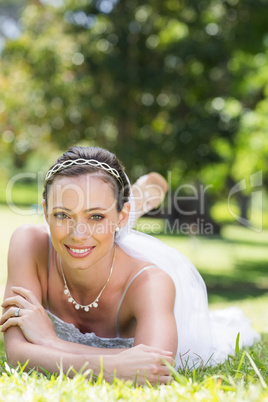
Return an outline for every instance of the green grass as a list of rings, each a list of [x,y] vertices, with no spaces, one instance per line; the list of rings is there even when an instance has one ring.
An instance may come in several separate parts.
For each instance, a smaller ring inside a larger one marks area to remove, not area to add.
[[[82,374],[78,374],[71,380],[62,375],[45,375],[35,372],[28,374],[19,368],[13,369],[6,365],[2,340],[0,336],[0,401],[75,401],[122,401],[126,400],[135,401],[268,401],[268,284],[267,279],[268,255],[267,251],[268,241],[268,230],[257,233],[241,227],[230,225],[224,227],[220,236],[216,237],[180,236],[159,234],[159,238],[184,253],[197,267],[207,282],[211,309],[233,306],[239,306],[251,320],[255,329],[262,333],[262,340],[246,351],[237,349],[235,356],[230,356],[225,363],[213,368],[200,368],[192,372],[186,369],[176,373],[174,382],[167,386],[156,386],[136,387],[115,379],[112,384],[107,384],[100,378],[94,382],[85,378]],[[19,225],[30,221],[34,223],[43,223],[43,218],[37,215],[29,216],[17,215],[5,207],[0,207],[0,232],[1,247],[0,252],[0,281],[2,293],[6,276],[6,260],[8,244],[12,232]],[[141,220],[148,225],[146,231],[150,232],[150,224],[157,221]]]
[[[17,206],[27,206],[32,204],[36,204],[39,202],[41,202],[42,188],[38,188],[37,184],[26,185],[18,182],[13,185],[8,186],[6,182],[4,185],[1,185],[0,192],[0,204],[5,205],[9,201],[10,201]]]
[[[143,219],[138,223],[137,228],[145,229],[148,234],[154,233],[160,239],[181,252],[190,259],[200,272],[205,280],[208,290],[210,304],[221,301],[228,302],[234,300],[242,300],[253,297],[260,296],[268,292],[268,277],[267,273],[268,259],[267,246],[268,248],[268,229],[264,229],[259,233],[253,231],[247,228],[235,225],[227,225],[222,228],[220,236],[177,236],[164,233],[165,226],[163,221],[152,220],[151,227],[149,219]]]
[[[166,386],[161,385],[141,387],[115,379],[112,384],[105,383],[100,377],[97,381],[88,380],[83,375],[77,374],[71,381],[62,374],[45,376],[36,372],[26,374],[22,368],[12,369],[2,361],[2,374],[0,378],[0,401],[17,401],[21,399],[25,401],[86,401],[90,400],[99,401],[146,401],[150,402],[163,401],[226,401],[267,401],[268,397],[267,385],[268,379],[268,365],[267,346],[268,338],[266,335],[261,343],[256,344],[248,351],[238,350],[235,356],[230,356],[224,364],[214,368],[198,369],[192,372],[185,370],[174,374],[174,382]]]

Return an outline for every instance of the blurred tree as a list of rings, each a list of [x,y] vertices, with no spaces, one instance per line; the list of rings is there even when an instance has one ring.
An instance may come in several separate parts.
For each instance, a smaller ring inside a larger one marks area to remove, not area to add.
[[[222,194],[228,184],[240,178],[238,171],[243,173],[243,156],[251,150],[252,126],[248,118],[252,113],[259,116],[264,107],[266,92],[267,22],[267,0],[213,0],[207,1],[187,0],[149,0],[145,2],[118,0],[66,0],[59,6],[53,7],[37,0],[28,2],[21,18],[22,36],[15,41],[9,41],[3,52],[1,63],[2,70],[0,104],[5,150],[12,149],[15,153],[15,163],[20,167],[27,159],[28,153],[39,148],[46,141],[52,141],[62,148],[82,141],[106,147],[116,152],[124,162],[133,179],[148,170],[156,170],[163,174],[172,169],[172,184],[195,178],[201,182],[213,185],[212,192]],[[263,125],[258,124],[258,160],[265,160]],[[248,171],[253,172],[257,164],[247,163]],[[267,164],[259,162],[263,167],[267,175]]]

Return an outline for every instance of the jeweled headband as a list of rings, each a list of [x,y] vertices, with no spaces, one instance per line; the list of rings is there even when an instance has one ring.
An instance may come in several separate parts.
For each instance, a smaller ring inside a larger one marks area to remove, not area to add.
[[[121,185],[121,186],[124,191],[124,186],[122,178],[120,176],[119,172],[115,169],[111,167],[106,163],[97,161],[98,160],[90,159],[89,160],[80,158],[79,159],[71,160],[67,160],[61,163],[59,163],[53,166],[47,173],[45,179],[45,183],[55,174],[58,172],[70,167],[74,165],[88,165],[105,171],[112,175],[118,180]]]

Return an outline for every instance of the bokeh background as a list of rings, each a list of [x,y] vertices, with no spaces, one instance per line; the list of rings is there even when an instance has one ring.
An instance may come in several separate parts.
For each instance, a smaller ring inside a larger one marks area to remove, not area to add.
[[[167,204],[150,219],[161,223],[157,235],[188,255],[199,268],[206,280],[212,295],[230,300],[265,294],[268,290],[267,268],[268,222],[267,188],[268,180],[268,0],[150,0],[146,1],[106,0],[0,0],[0,165],[1,267],[2,283],[5,279],[7,245],[12,229],[26,221],[42,222],[39,209],[43,175],[58,155],[72,145],[101,146],[115,152],[125,165],[132,182],[149,171],[157,171],[169,180],[171,195],[181,185],[182,209],[197,212],[191,215],[181,214]],[[195,236],[191,233],[165,233],[163,219],[173,224],[178,218],[180,223],[209,223],[213,226],[212,236]],[[12,201],[19,209],[36,211],[32,214],[14,212],[7,206],[6,189],[11,179],[22,173],[26,175],[12,186]],[[205,208],[201,211],[200,196],[190,200],[193,186],[198,191],[203,187],[207,188],[204,202]],[[231,191],[238,182],[240,186],[228,203]]]

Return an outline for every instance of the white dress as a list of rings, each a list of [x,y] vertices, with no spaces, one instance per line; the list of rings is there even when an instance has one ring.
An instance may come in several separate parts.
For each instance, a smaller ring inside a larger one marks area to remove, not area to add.
[[[150,262],[170,275],[175,285],[176,293],[174,312],[177,326],[178,338],[178,347],[176,359],[176,367],[186,367],[190,369],[205,365],[216,365],[223,362],[229,355],[234,353],[238,332],[240,336],[239,347],[250,346],[256,341],[260,340],[260,335],[252,329],[248,318],[237,308],[232,308],[210,312],[208,308],[207,292],[205,284],[200,274],[190,261],[178,251],[168,246],[158,239],[132,229],[135,222],[135,205],[132,193],[129,199],[131,206],[129,219],[127,225],[116,235],[115,242],[131,257]]]
[[[172,278],[176,288],[176,296],[174,310],[178,334],[178,349],[176,359],[176,367],[183,367],[187,365],[190,369],[202,365],[215,365],[224,361],[228,355],[234,353],[238,332],[240,336],[239,346],[250,346],[261,337],[251,327],[249,321],[238,308],[231,308],[210,312],[208,306],[206,286],[200,274],[189,260],[178,251],[172,248],[155,238],[133,230],[128,227],[116,238],[116,242],[126,253],[135,258],[150,262],[163,270]]]

